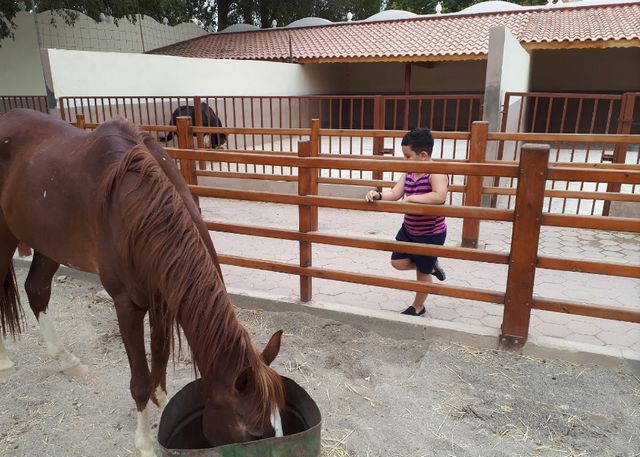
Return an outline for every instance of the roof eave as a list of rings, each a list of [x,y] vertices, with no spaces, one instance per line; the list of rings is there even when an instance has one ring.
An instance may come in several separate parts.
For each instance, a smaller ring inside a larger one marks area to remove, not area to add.
[[[604,40],[586,40],[582,41],[578,40],[568,41],[559,41],[555,40],[551,41],[533,42],[521,43],[524,48],[528,51],[537,50],[554,50],[577,49],[595,49],[618,48],[625,48],[640,47],[640,38],[636,39]]]
[[[374,56],[352,57],[300,57],[295,60],[299,63],[352,63],[375,62],[390,62],[405,63],[435,61],[452,61],[487,60],[487,54],[478,54],[434,55],[406,56]]]

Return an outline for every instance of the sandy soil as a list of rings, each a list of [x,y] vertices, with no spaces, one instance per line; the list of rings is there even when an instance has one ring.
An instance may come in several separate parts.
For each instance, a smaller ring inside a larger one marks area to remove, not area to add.
[[[409,341],[393,340],[337,322],[299,313],[279,313],[238,309],[239,317],[261,347],[276,329],[284,329],[283,347],[273,366],[302,385],[318,403],[323,415],[323,457],[364,456],[625,456],[640,455],[640,379],[632,374],[558,361],[529,358],[503,352],[476,349],[445,342]],[[39,344],[34,317],[28,312],[28,329],[18,341],[6,341],[8,353],[17,366],[15,371],[0,376],[0,456],[133,456],[134,408],[128,391],[129,371],[111,303],[95,295],[102,289],[94,283],[69,276],[55,279],[51,310],[60,333],[69,348],[91,367],[88,376],[71,379],[61,374]],[[180,359],[169,372],[171,394],[194,378],[188,359]],[[18,269],[19,282],[24,280],[26,271]],[[154,407],[152,419],[157,423],[159,416]]]

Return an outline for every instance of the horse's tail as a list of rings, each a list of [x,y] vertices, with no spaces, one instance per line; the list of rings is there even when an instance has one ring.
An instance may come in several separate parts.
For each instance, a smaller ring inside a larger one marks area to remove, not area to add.
[[[0,325],[3,338],[8,334],[14,337],[21,332],[21,326],[24,321],[24,315],[19,295],[13,265],[10,261],[8,270],[4,278],[3,286],[0,292]]]

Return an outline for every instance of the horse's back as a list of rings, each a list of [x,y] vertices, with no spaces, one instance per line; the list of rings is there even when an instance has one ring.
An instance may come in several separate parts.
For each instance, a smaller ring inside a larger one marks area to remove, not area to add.
[[[87,271],[97,272],[98,241],[97,236],[101,229],[100,212],[102,201],[100,190],[104,176],[109,165],[119,161],[124,153],[136,143],[135,133],[122,121],[109,122],[94,132],[87,132],[46,115],[25,110],[11,112],[0,120],[0,138],[7,149],[2,153],[1,190],[0,206],[3,218],[14,235],[37,250],[57,261]]]

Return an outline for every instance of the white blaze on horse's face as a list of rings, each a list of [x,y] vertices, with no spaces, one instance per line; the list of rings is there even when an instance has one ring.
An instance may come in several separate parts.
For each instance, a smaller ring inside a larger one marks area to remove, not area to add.
[[[279,409],[277,406],[272,413],[271,416],[271,424],[275,431],[275,437],[283,437],[283,430],[281,418],[280,414]]]

